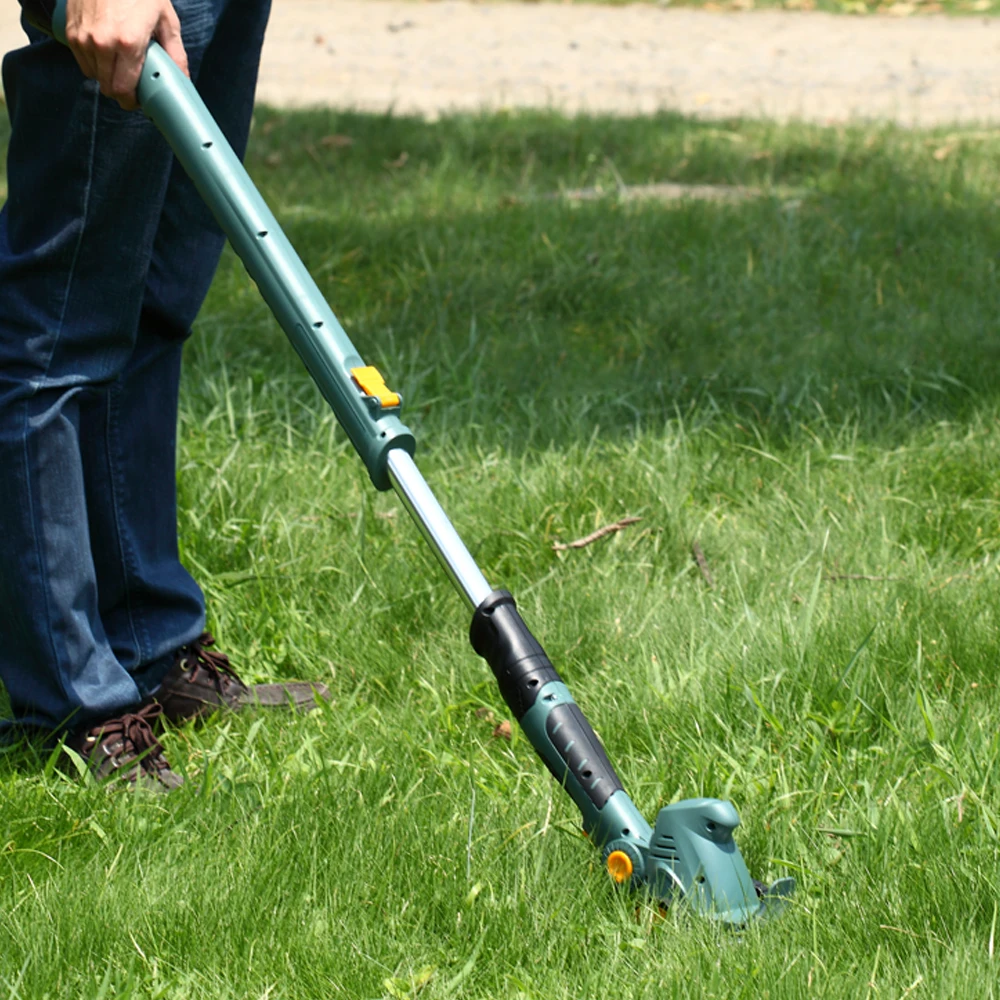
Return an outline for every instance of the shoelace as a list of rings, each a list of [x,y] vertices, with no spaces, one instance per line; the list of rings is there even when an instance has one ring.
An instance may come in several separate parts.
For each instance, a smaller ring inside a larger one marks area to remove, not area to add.
[[[87,734],[98,743],[105,744],[119,738],[123,744],[123,755],[133,755],[140,766],[145,770],[162,770],[169,766],[163,754],[163,749],[153,732],[152,726],[161,715],[162,709],[160,705],[152,703],[133,713],[128,713],[105,722],[94,728]]]
[[[202,673],[215,685],[220,694],[224,694],[228,687],[234,684],[241,688],[246,688],[231,666],[227,655],[218,651],[209,649],[215,643],[215,639],[209,632],[204,632],[199,638],[184,648],[183,655],[184,670],[188,672],[187,681],[194,682]]]

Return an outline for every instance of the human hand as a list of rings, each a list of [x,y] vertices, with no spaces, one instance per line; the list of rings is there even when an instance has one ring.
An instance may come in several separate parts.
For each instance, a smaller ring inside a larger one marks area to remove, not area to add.
[[[188,75],[187,56],[182,42],[179,19],[170,0],[67,0],[66,17],[66,40],[84,75],[97,80],[103,94],[116,100],[123,108],[130,110],[137,107],[136,90],[149,42],[154,37],[184,73]]]

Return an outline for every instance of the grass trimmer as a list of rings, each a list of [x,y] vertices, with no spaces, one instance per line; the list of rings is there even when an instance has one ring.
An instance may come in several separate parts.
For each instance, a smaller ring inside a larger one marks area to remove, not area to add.
[[[137,90],[142,111],[156,124],[195,183],[366,466],[377,490],[395,490],[473,614],[470,634],[472,646],[491,666],[505,701],[539,756],[582,813],[584,830],[601,853],[612,880],[625,887],[644,888],[663,905],[682,900],[695,911],[726,924],[742,925],[777,908],[794,890],[794,879],[785,878],[767,887],[751,878],[732,834],[740,819],[731,802],[705,798],[681,801],[661,809],[652,828],[627,795],[601,743],[542,648],[520,616],[511,593],[491,588],[414,463],[415,437],[400,420],[401,400],[374,367],[365,365],[194,88],[156,41],[151,43]],[[22,0],[31,21],[65,42],[65,0]]]

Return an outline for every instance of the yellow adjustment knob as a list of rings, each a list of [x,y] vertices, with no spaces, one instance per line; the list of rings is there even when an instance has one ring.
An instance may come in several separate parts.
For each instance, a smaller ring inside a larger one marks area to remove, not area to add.
[[[629,856],[623,851],[614,851],[609,854],[606,863],[608,872],[615,881],[620,884],[625,882],[632,877],[633,869],[633,863]]]

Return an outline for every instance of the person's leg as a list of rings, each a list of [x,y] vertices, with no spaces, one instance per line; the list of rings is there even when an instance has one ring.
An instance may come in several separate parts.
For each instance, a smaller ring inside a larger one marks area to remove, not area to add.
[[[0,648],[0,670],[17,722],[49,728],[96,722],[137,703],[143,694],[111,649],[104,627],[91,530],[97,526],[101,563],[108,558],[98,512],[90,516],[88,497],[115,495],[114,454],[105,448],[103,469],[84,461],[94,454],[91,416],[130,364],[145,303],[154,241],[162,219],[173,157],[153,126],[139,114],[127,114],[100,96],[95,83],[83,80],[69,51],[35,35],[33,44],[8,55],[4,62],[4,82],[12,128],[8,159],[9,198],[0,217],[0,516],[5,530],[0,546],[0,599],[4,623]],[[210,39],[218,9],[208,3],[189,0],[184,37],[195,63]],[[176,418],[169,401],[177,392],[167,386],[167,411],[157,417],[170,424]],[[176,384],[176,361],[165,372]]]
[[[143,695],[152,690],[172,663],[175,650],[196,640],[204,630],[204,607],[200,590],[178,559],[175,468],[177,395],[181,349],[207,293],[225,239],[182,167],[175,162],[168,182],[147,277],[135,348],[123,374],[82,413],[94,468],[100,470],[86,490],[103,628],[119,662],[136,677]],[[200,59],[192,67],[192,80],[238,155],[243,156],[249,131],[259,58],[269,7],[267,0],[228,0]]]
[[[202,592],[179,560],[176,529],[175,434],[181,343],[151,333],[148,324],[141,324],[136,347],[123,374],[105,389],[92,395],[81,407],[81,447],[90,542],[98,593],[98,613],[104,633],[117,662],[134,678],[140,698],[148,694],[159,681],[177,647],[198,637],[206,625]]]
[[[115,378],[130,354],[148,260],[169,169],[169,150],[140,117],[126,116],[101,98],[94,83],[84,82],[70,53],[52,41],[37,41],[4,59],[4,82],[12,128],[8,159],[9,198],[0,217],[0,490],[0,517],[5,528],[0,550],[0,596],[6,621],[0,651],[0,671],[18,721],[51,729],[72,717],[82,724],[137,701],[139,691],[108,648],[97,609],[98,595],[88,530],[80,440],[80,402]],[[142,212],[129,203],[140,190],[151,209]]]

